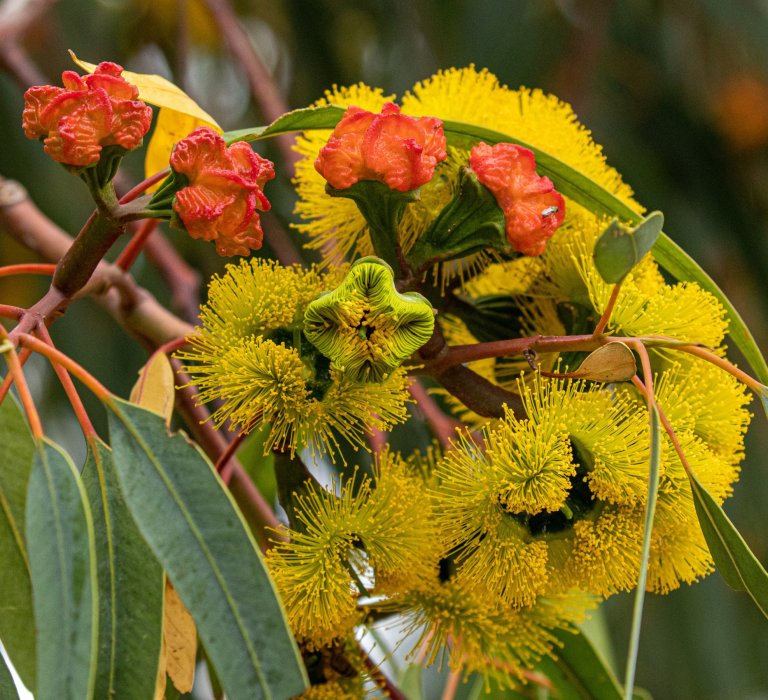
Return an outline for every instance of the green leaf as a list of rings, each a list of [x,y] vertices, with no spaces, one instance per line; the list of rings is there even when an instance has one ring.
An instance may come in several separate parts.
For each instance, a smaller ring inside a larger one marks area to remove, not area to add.
[[[114,462],[126,502],[142,534],[167,572],[174,586],[195,620],[200,636],[213,663],[226,693],[231,700],[253,700],[257,698],[289,698],[303,691],[307,684],[304,668],[273,585],[251,535],[233,501],[205,456],[182,435],[169,436],[161,416],[114,398],[108,405]]]
[[[632,700],[638,653],[650,552],[651,540],[659,482],[661,450],[660,417],[657,409],[654,405],[651,409],[649,482],[645,511],[644,530],[638,584],[636,589],[625,676],[625,700]]]
[[[344,114],[345,108],[333,105],[318,107],[311,107],[294,110],[283,115],[269,125],[226,132],[222,136],[228,144],[238,141],[253,141],[286,133],[298,132],[310,130],[325,129],[333,129]]]
[[[535,155],[538,173],[549,176],[561,193],[595,212],[617,217],[631,224],[640,224],[642,216],[608,190],[557,158],[510,135],[461,122],[445,121],[444,126],[448,144],[470,146],[480,140],[490,143],[507,142],[519,144],[531,150]],[[661,233],[652,250],[654,257],[661,266],[680,281],[693,281],[715,296],[724,307],[729,324],[730,335],[762,382],[768,384],[768,367],[752,335],[743,320],[722,291],[699,265],[665,234]]]
[[[768,618],[768,575],[764,568],[751,551],[741,535],[716,501],[700,483],[692,472],[688,472],[695,507],[699,522],[717,569],[728,585],[735,589],[748,593],[760,611]]]
[[[82,700],[92,697],[95,677],[98,620],[97,579],[93,524],[85,490],[78,471],[66,453],[46,438],[38,443],[29,480],[26,508],[26,533],[31,570],[37,640],[37,681],[35,693],[36,700]]]
[[[561,700],[621,700],[622,696],[621,689],[615,675],[604,658],[591,643],[583,633],[574,634],[564,630],[557,630],[552,633],[563,646],[554,650],[554,657],[544,657],[537,667],[553,684],[557,696]]]
[[[8,668],[2,655],[0,655],[0,700],[19,700],[18,692],[17,692],[13,678]]]
[[[422,677],[422,664],[408,664],[399,676],[398,682],[398,686],[407,700],[424,700],[424,695]]]
[[[109,448],[98,439],[89,449],[82,477],[93,514],[98,577],[99,619],[98,654],[94,698],[151,698],[154,691],[162,638],[164,580],[163,571],[135,525],[120,491]]]
[[[32,690],[35,686],[35,635],[29,560],[24,538],[25,526],[25,510],[27,486],[35,450],[34,441],[21,409],[12,394],[8,394],[0,406],[0,563],[0,637],[11,661],[24,684]]]
[[[626,227],[619,223],[618,219],[613,219],[598,239],[594,248],[594,260],[597,269],[603,280],[611,284],[620,283],[651,249],[657,240],[662,230],[664,219],[662,212],[655,211],[646,217],[638,226],[633,229]]]
[[[662,233],[652,252],[658,263],[678,280],[695,282],[718,299],[725,310],[727,319],[729,323],[728,330],[729,335],[740,350],[762,383],[768,384],[768,366],[753,336],[743,320],[726,296],[713,281],[688,254],[666,235]]]
[[[508,134],[466,123],[448,120],[443,122],[448,145],[470,147],[481,140],[491,144],[502,142],[515,143],[531,150],[535,155],[538,173],[549,177],[561,193],[594,212],[618,218],[630,224],[639,225],[644,217],[611,192],[554,156]],[[726,296],[703,269],[662,231],[652,250],[654,257],[661,266],[680,281],[693,281],[715,296],[725,309],[730,335],[762,382],[768,384],[768,367],[751,333],[741,317]],[[268,126],[228,132],[223,136],[230,142],[241,140],[254,140],[283,133],[333,128],[345,111],[341,107],[330,105],[298,110],[287,113]]]

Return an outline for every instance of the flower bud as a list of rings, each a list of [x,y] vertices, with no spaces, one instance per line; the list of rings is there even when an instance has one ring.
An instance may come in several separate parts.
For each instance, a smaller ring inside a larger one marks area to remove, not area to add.
[[[94,165],[99,161],[103,147],[116,145],[128,151],[136,148],[149,128],[152,117],[152,109],[138,99],[138,89],[121,77],[122,67],[112,62],[101,62],[93,74],[82,77],[73,71],[66,71],[61,75],[64,87],[46,86],[31,87],[25,94],[25,106],[23,114],[23,126],[26,136],[31,139],[43,138],[45,152],[58,162],[80,168]]]
[[[304,318],[304,332],[307,338],[322,353],[331,360],[334,367],[356,382],[382,382],[412,354],[428,341],[434,329],[434,314],[431,304],[418,293],[401,294],[395,289],[392,269],[377,257],[361,258],[352,265],[343,283],[335,290],[320,296],[307,307]]]
[[[349,107],[315,161],[315,168],[334,189],[345,189],[362,179],[382,182],[392,189],[404,192],[415,189],[431,180],[436,165],[446,158],[446,143],[441,120],[429,117],[416,118],[400,114],[400,109],[395,103],[386,103],[379,115],[354,106]]]
[[[268,211],[271,205],[262,191],[266,182],[274,178],[274,164],[254,152],[250,145],[244,142],[237,142],[227,147],[223,138],[211,128],[199,127],[176,145],[171,155],[170,164],[177,178],[182,174],[189,184],[176,192],[173,202],[173,212],[192,237],[216,242],[216,250],[221,256],[247,255],[250,250],[261,248],[263,235],[258,211]]]
[[[551,179],[536,174],[534,154],[530,150],[511,143],[498,143],[492,147],[481,142],[472,149],[469,162],[479,181],[492,192],[505,217],[507,239],[514,249],[526,255],[539,255],[543,253],[547,242],[562,223],[565,211],[564,198],[555,190]]]

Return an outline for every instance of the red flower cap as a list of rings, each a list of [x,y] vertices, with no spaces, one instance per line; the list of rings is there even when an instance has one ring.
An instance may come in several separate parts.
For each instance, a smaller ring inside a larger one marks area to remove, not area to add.
[[[345,189],[361,180],[376,180],[384,183],[392,189],[403,192],[415,189],[431,180],[436,165],[447,157],[446,142],[441,120],[430,117],[417,118],[400,114],[400,109],[395,103],[386,103],[380,115],[356,107],[349,107],[335,128],[328,142],[321,150],[315,162],[315,169],[336,189]]]
[[[189,185],[176,193],[173,208],[192,237],[216,241],[216,250],[221,256],[247,255],[250,251],[261,247],[263,235],[258,211],[269,211],[270,204],[262,190],[266,182],[274,177],[274,164],[254,152],[250,145],[244,142],[237,142],[227,147],[223,138],[210,127],[199,127],[176,145],[171,155],[170,164],[174,171],[188,177]]]
[[[23,113],[23,126],[26,136],[31,139],[44,138],[44,149],[54,160],[74,167],[85,167],[95,164],[99,159],[103,146],[117,145],[129,150],[136,148],[148,130],[152,119],[152,109],[138,99],[138,89],[121,77],[122,67],[112,62],[101,62],[93,74],[82,77],[73,71],[65,71],[62,75],[63,88],[49,85],[32,87],[25,94],[25,107]]]
[[[551,179],[536,174],[534,154],[528,149],[509,143],[499,143],[492,147],[482,142],[473,148],[470,154],[469,164],[480,182],[491,191],[505,216],[507,239],[514,249],[526,255],[535,256],[544,252],[547,242],[562,223],[565,211],[565,204],[562,195],[555,190]]]

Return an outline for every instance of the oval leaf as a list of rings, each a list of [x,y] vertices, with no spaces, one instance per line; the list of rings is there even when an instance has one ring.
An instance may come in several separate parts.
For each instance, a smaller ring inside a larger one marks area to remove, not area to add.
[[[734,589],[747,592],[764,616],[768,618],[768,575],[764,568],[751,551],[741,535],[716,501],[698,481],[692,472],[688,472],[696,511],[700,525],[716,567],[727,584]]]
[[[630,381],[635,375],[637,370],[636,361],[634,355],[628,346],[620,342],[611,342],[597,349],[588,355],[577,370],[573,373],[576,377],[604,383]]]
[[[136,527],[121,494],[108,447],[98,440],[89,449],[82,477],[93,515],[98,578],[99,622],[98,655],[94,698],[148,698],[152,696],[159,659],[162,634],[164,577],[162,569]]]
[[[160,561],[196,622],[201,639],[214,665],[226,693],[231,700],[292,697],[302,692],[307,683],[303,665],[272,582],[251,535],[236,506],[205,456],[181,435],[169,436],[159,415],[115,398],[108,405],[114,460],[126,501],[140,530]]]
[[[651,249],[660,235],[664,221],[662,212],[655,211],[650,214],[635,228],[631,229],[620,224],[617,219],[613,220],[597,240],[594,249],[594,260],[596,268],[603,279],[610,284],[621,282]]]
[[[223,137],[228,144],[238,141],[253,141],[281,134],[321,129],[333,129],[337,124],[345,112],[345,108],[333,105],[328,105],[320,107],[311,107],[294,110],[283,115],[267,126],[243,129],[224,133]]]
[[[32,690],[35,686],[35,638],[32,593],[28,554],[24,538],[25,526],[25,510],[27,486],[35,450],[34,441],[21,409],[12,394],[8,394],[0,406],[0,563],[0,637],[11,661],[24,684]]]
[[[92,697],[96,665],[98,614],[96,558],[94,548],[94,531],[85,491],[78,472],[68,455],[44,438],[37,446],[30,477],[26,507],[26,532],[31,570],[37,640],[37,680],[35,696],[38,700],[81,700]]]
[[[166,425],[170,425],[175,399],[175,386],[173,369],[167,355],[161,352],[155,352],[150,357],[148,361],[139,372],[139,378],[130,393],[130,401],[136,404],[161,415],[165,419]]]

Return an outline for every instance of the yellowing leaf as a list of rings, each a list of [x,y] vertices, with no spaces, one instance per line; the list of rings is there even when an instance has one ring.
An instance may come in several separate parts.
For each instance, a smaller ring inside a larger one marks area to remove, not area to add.
[[[165,418],[166,424],[170,423],[174,405],[175,394],[174,375],[172,367],[165,353],[155,352],[139,372],[139,377],[130,394],[130,401],[135,404],[159,414]]]
[[[577,370],[573,374],[579,378],[605,383],[630,381],[636,373],[636,364],[634,356],[628,346],[620,342],[605,344],[588,355]]]
[[[206,112],[190,97],[174,84],[161,76],[123,71],[122,76],[138,88],[140,99],[160,108],[153,133],[145,156],[145,178],[167,168],[172,146],[199,126],[208,126],[221,133],[222,130],[212,116]],[[72,60],[81,68],[89,73],[94,73],[97,65],[80,60],[70,49]],[[151,193],[159,187],[160,182],[146,190]]]
[[[204,123],[221,130],[215,120],[206,112],[190,97],[176,85],[159,75],[134,73],[129,71],[123,71],[122,75],[124,79],[138,88],[140,99],[148,103],[161,108],[166,108],[195,118]],[[88,73],[92,73],[96,70],[97,65],[80,60],[70,49],[69,53],[72,59],[76,64]]]
[[[195,623],[170,582],[166,577],[164,625],[163,636],[166,671],[177,690],[182,693],[190,692],[193,686],[197,645],[197,635]]]

